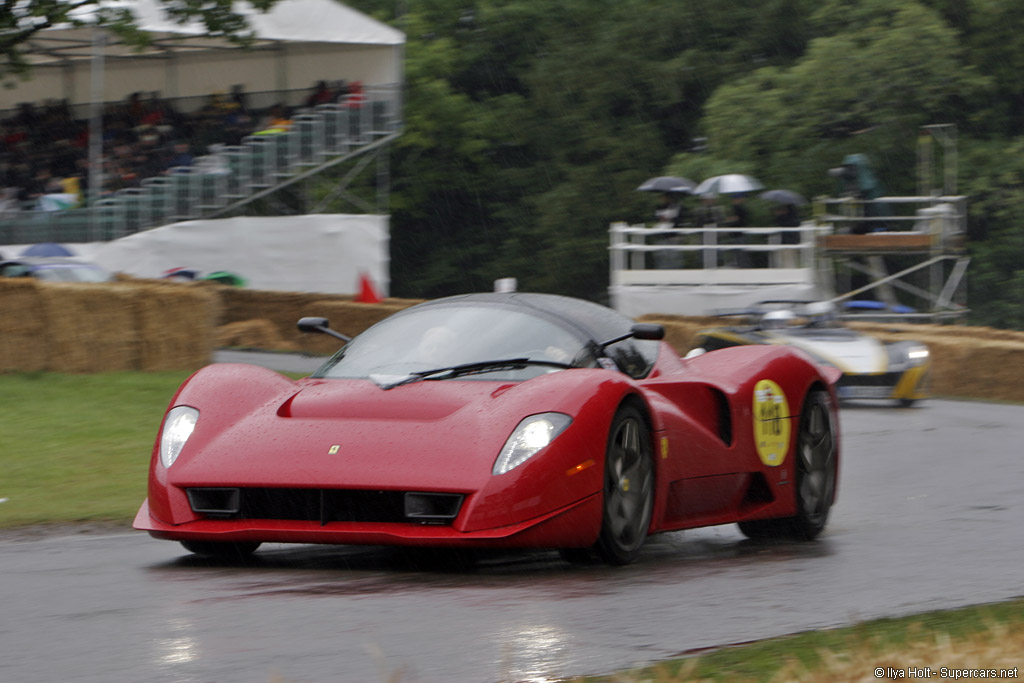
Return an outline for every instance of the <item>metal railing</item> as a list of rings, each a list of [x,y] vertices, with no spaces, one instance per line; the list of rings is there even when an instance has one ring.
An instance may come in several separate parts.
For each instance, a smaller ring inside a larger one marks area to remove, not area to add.
[[[165,224],[208,216],[331,161],[341,156],[352,153],[398,131],[401,126],[399,90],[397,86],[379,86],[366,89],[366,100],[359,108],[353,108],[340,104],[326,104],[297,112],[286,132],[247,135],[238,146],[211,145],[210,153],[196,158],[191,166],[171,168],[165,175],[144,179],[139,187],[119,190],[98,200],[92,207],[57,211],[22,211],[0,215],[0,244],[28,244],[42,242],[74,243],[112,240]]]
[[[816,236],[824,229],[813,223],[805,223],[798,227],[759,227],[737,228],[726,227],[676,228],[659,225],[650,226],[614,223],[610,231],[610,281],[612,285],[631,285],[748,284],[809,283],[814,281],[817,255]],[[787,235],[795,235],[795,241],[785,239]]]
[[[936,236],[936,246],[953,246],[967,234],[967,197],[962,195],[950,196],[931,196],[896,196],[865,200],[847,197],[835,198],[819,198],[815,200],[816,218],[819,223],[832,224],[835,234],[863,234],[875,232],[912,232]]]

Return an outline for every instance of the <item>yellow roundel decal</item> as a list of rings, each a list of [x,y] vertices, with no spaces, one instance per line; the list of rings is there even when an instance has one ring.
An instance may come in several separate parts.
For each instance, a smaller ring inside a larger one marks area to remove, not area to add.
[[[754,436],[758,454],[764,465],[777,466],[784,462],[790,441],[790,419],[788,403],[782,389],[774,381],[763,379],[756,383],[754,390]]]

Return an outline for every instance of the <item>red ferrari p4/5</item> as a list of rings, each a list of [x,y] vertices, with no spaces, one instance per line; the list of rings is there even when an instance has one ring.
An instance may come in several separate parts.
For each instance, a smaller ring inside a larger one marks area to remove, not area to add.
[[[747,536],[813,539],[823,530],[838,489],[839,439],[834,385],[839,372],[816,364],[805,353],[788,346],[740,346],[683,359],[665,342],[659,325],[639,324],[603,306],[562,296],[522,293],[488,293],[449,297],[413,306],[378,323],[352,340],[331,329],[324,318],[303,318],[300,329],[339,336],[344,346],[311,376],[295,381],[270,370],[243,364],[209,364],[187,379],[170,402],[152,452],[147,495],[133,526],[199,554],[238,556],[251,553],[263,542],[469,547],[556,548],[571,562],[596,558],[616,565],[634,561],[650,533],[736,522]]]

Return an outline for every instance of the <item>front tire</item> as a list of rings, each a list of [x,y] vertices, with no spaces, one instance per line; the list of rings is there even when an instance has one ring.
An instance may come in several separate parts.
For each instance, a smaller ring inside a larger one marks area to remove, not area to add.
[[[612,565],[625,565],[636,559],[649,531],[652,511],[654,480],[653,452],[650,429],[642,413],[634,406],[624,406],[616,413],[610,429],[605,458],[603,515],[601,531],[594,550],[599,558]]]
[[[188,541],[179,541],[186,550],[201,556],[230,560],[242,560],[252,555],[261,544],[257,542],[229,542],[197,541],[192,540]]]
[[[738,525],[742,533],[752,539],[784,538],[802,540],[813,540],[824,530],[835,493],[837,474],[837,450],[836,433],[828,396],[824,391],[814,390],[807,395],[801,415],[797,437],[795,474],[797,513],[794,517],[740,522]]]

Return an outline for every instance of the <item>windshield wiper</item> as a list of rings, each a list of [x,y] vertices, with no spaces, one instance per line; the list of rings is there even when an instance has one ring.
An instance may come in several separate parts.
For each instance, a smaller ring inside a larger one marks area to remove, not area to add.
[[[481,361],[409,373],[407,376],[381,386],[382,389],[388,389],[422,380],[437,380],[508,369],[513,370],[520,369],[530,366],[544,366],[565,369],[573,367],[569,364],[560,362],[525,358]]]

